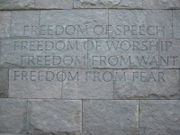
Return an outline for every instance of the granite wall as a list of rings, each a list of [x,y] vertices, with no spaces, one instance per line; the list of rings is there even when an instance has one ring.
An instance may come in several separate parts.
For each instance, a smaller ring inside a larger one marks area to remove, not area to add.
[[[0,0],[0,135],[180,135],[180,0]]]

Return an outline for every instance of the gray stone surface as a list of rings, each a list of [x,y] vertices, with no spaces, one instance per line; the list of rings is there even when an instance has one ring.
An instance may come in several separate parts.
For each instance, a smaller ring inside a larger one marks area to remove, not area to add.
[[[180,125],[180,101],[178,100],[171,101],[167,100],[159,101],[161,100],[156,100],[152,101],[140,101],[140,135],[161,135],[159,134],[166,135],[179,135],[180,131],[179,127]]]
[[[27,98],[59,98],[61,97],[62,81],[62,70],[58,69],[11,69],[9,75],[10,80],[9,81],[9,95],[10,97]]]
[[[68,101],[64,100],[30,100],[28,105],[29,109],[28,117],[29,123],[29,129],[28,133],[31,135],[51,135],[49,134],[58,135],[81,135],[81,131],[82,125],[81,126],[82,114],[82,106],[81,101],[75,100]]]
[[[37,33],[36,30],[37,32],[37,27],[34,27],[32,28],[32,26],[38,26],[39,24],[39,19],[40,11],[12,11],[12,16],[11,20],[12,18],[11,29],[11,35],[15,37],[22,36],[26,37],[30,37],[29,35],[32,33],[32,34],[36,34]],[[26,30],[28,25],[34,30],[30,32],[30,34],[27,34]]]
[[[173,11],[173,26],[174,38],[180,39],[180,10],[177,10]]]
[[[42,25],[42,29],[46,29],[40,33],[42,37],[57,37],[76,38],[99,38],[108,37],[108,33],[105,31],[105,27],[108,23],[108,11],[106,10],[89,10],[91,9],[83,11],[81,10],[69,10],[57,11],[59,10],[51,11],[41,11],[40,22],[41,27]],[[50,25],[49,29],[50,29],[48,33],[47,26]],[[103,30],[102,31],[101,26],[103,26]]]
[[[36,2],[35,7],[35,8],[42,9],[72,9],[73,7],[73,0],[35,0],[35,4]]]
[[[74,0],[74,7],[77,8],[121,8],[119,9],[126,8],[130,9],[137,8],[135,9],[140,8],[141,10],[142,6],[142,0]]]
[[[18,99],[0,99],[0,133],[10,133],[14,134],[23,133],[26,129],[26,120],[27,102],[26,100]]]
[[[88,40],[82,39],[75,40],[71,39],[67,40],[68,39],[55,39],[57,40],[49,39],[17,39],[13,40],[2,40],[1,43],[1,66],[4,67],[83,67],[87,67],[87,56],[86,41]]]
[[[109,13],[109,23],[111,26],[109,35],[110,37],[121,38],[167,38],[171,38],[172,36],[172,11],[160,10],[110,10]]]
[[[119,73],[126,72],[126,79],[122,79],[122,81],[114,81],[114,98],[117,99],[180,99],[180,90],[179,92],[180,84],[180,74],[179,70],[124,70],[126,71],[121,70],[114,71],[116,72],[121,72]]]
[[[104,101],[100,100],[85,100],[83,103],[83,134],[86,135],[138,135],[138,101],[129,101],[123,100],[125,101],[121,101],[115,100],[117,101],[107,100]]]
[[[1,0],[0,3],[0,9],[6,10],[9,9],[7,10],[11,9],[9,10],[18,9],[27,9],[35,7],[34,6],[34,0]]]
[[[0,98],[4,97],[8,97],[8,93],[9,81],[8,73],[8,69],[1,69],[0,67]]]
[[[64,69],[63,71],[67,73],[69,72],[72,76],[78,75],[77,76],[74,80],[67,79],[64,81],[63,82],[62,97],[66,99],[112,99],[113,97],[113,79],[111,79],[111,75],[113,74],[113,70],[91,70],[73,69]]]
[[[11,17],[11,13],[8,11],[1,11],[0,14],[0,38],[9,37],[10,35],[10,27]]]
[[[144,10],[145,9],[180,9],[180,1],[178,0],[144,0],[143,3]]]

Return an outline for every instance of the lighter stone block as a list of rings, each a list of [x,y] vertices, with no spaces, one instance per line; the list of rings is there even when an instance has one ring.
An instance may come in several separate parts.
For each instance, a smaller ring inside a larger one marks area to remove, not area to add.
[[[15,9],[27,9],[35,7],[34,6],[34,0],[1,0],[0,3],[0,9],[12,9],[10,10]]]
[[[124,73],[125,75],[124,74],[125,77],[120,81],[114,81],[114,98],[117,99],[178,99],[180,98],[180,94],[179,90],[180,86],[179,82],[180,80],[180,74],[179,70],[116,70],[115,72],[119,73]]]
[[[74,0],[74,7],[77,8],[119,8],[121,9],[124,8],[130,9],[137,8],[135,9],[140,8],[141,10],[142,6],[142,0]]]
[[[8,11],[1,11],[0,14],[0,38],[3,38],[11,36],[10,35],[10,27],[11,17],[11,13]]]
[[[143,5],[144,8],[147,9],[180,9],[180,1],[178,0],[144,0]]]
[[[121,101],[115,100],[117,101],[109,100],[87,100],[83,101],[83,131],[84,135],[133,135],[138,135],[138,101],[129,101],[123,100],[125,101]]]
[[[8,69],[1,69],[0,67],[0,98],[3,97],[8,97],[8,90],[9,84],[8,73]]]
[[[10,133],[14,134],[23,133],[25,132],[26,124],[26,118],[27,102],[26,100],[16,99],[0,99],[0,129],[0,133]]]
[[[74,79],[67,79],[64,81],[63,82],[62,97],[65,99],[112,99],[113,97],[113,70],[92,70],[74,69],[64,69],[63,71],[70,74]]]
[[[173,26],[174,38],[180,39],[180,10],[175,11],[177,10],[173,11]]]
[[[66,100],[30,100],[28,105],[29,109],[28,115],[29,125],[29,129],[28,134],[33,135],[42,135],[40,134],[46,135],[50,134],[57,135],[67,135],[65,134],[72,135],[81,135],[81,130],[82,110],[82,105],[81,101],[75,100],[68,101]]]
[[[59,98],[61,97],[62,81],[61,82],[62,76],[62,70],[54,69],[11,69],[9,75],[9,84],[10,82],[9,89],[9,95],[10,97],[29,98]]]
[[[35,8],[36,6],[36,8],[45,9],[72,9],[73,7],[73,0],[35,0],[36,2]]]
[[[172,11],[158,10],[143,10],[145,11],[139,10],[110,10],[109,13],[109,20],[110,28],[109,37],[120,38],[166,38],[172,38]]]
[[[180,132],[179,126],[180,124],[180,101],[178,100],[171,101],[169,100],[161,100],[163,101],[157,100],[159,101],[156,100],[152,101],[140,101],[140,135],[161,135],[159,134],[168,135],[178,135]]]

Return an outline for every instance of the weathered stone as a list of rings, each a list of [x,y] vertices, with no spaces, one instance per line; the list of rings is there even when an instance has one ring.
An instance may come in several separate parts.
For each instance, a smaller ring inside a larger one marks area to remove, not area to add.
[[[86,100],[84,101],[83,102],[83,134],[86,135],[134,135],[138,135],[138,101],[129,101],[123,100],[125,101],[111,100]]]
[[[29,129],[28,134],[33,135],[51,135],[49,134],[58,135],[81,135],[81,128],[82,128],[81,124],[82,116],[82,106],[81,101],[75,100],[68,101],[66,100],[30,100],[28,105],[29,109],[28,115],[29,125]]]
[[[165,38],[171,38],[172,36],[172,11],[160,10],[128,10],[110,10],[109,13],[109,18],[110,30],[109,35],[110,37],[119,38]]]
[[[70,74],[72,76],[71,78],[64,81],[63,82],[62,97],[66,99],[112,99],[113,97],[113,79],[111,75],[113,75],[113,70],[92,70],[74,69],[64,69],[63,71]],[[73,79],[71,79],[72,78],[73,76]]]
[[[178,0],[144,0],[143,3],[143,7],[146,9],[180,9],[180,1]]]
[[[124,72],[124,75],[120,81],[114,81],[114,98],[117,99],[180,99],[180,90],[179,92],[180,85],[179,80],[180,82],[180,74],[179,70],[157,70],[153,69],[155,70],[118,70],[114,71],[123,74]]]
[[[9,85],[8,81],[9,83],[8,74],[8,69],[0,69],[0,99],[1,97],[5,98],[3,97],[8,97],[8,86],[9,88],[8,84]]]
[[[39,24],[39,19],[40,11],[12,11],[12,18],[11,31],[11,35],[17,37],[21,36],[28,37],[30,36],[28,35],[26,35],[26,31],[25,31],[28,26],[29,26],[32,27],[32,28],[34,30],[30,32],[34,33],[32,34],[36,33],[37,27],[33,27],[32,26],[38,26]]]
[[[11,13],[8,11],[1,11],[0,14],[0,38],[9,37],[10,35],[10,27],[11,17]]]
[[[40,22],[40,28],[39,35],[42,37],[51,37],[51,38],[55,37],[78,38],[97,38],[108,37],[108,33],[107,33],[104,28],[108,23],[108,11],[106,10],[86,10],[82,12],[82,10],[61,10],[63,11],[57,10],[59,11],[41,11]],[[103,27],[103,30],[100,28]],[[29,32],[28,30],[27,35]]]
[[[87,66],[87,49],[86,41],[88,40],[79,40],[81,39],[76,40],[68,39],[70,40],[62,39],[57,40],[49,39],[18,39],[14,40],[2,40],[1,43],[1,66],[4,67],[56,67],[81,67],[86,68]]]
[[[26,100],[16,99],[0,99],[0,129],[0,133],[10,133],[14,134],[23,133],[26,129],[26,118],[27,102]]]
[[[74,7],[77,8],[122,8],[120,9],[125,8],[131,9],[133,8],[137,8],[135,9],[140,8],[141,10],[142,6],[142,0],[75,0],[74,3]]]
[[[29,98],[60,98],[61,96],[62,80],[61,82],[62,76],[62,70],[54,69],[11,69],[9,75],[9,95],[10,97]]]
[[[180,10],[177,10],[173,11],[173,26],[174,38],[180,39]]]
[[[73,7],[73,0],[35,0],[36,2],[35,8],[46,9],[72,9]]]
[[[35,7],[34,6],[34,0],[1,0],[0,3],[0,9],[6,10],[9,9],[7,10],[11,9],[9,10],[18,9],[27,9]]]
[[[171,101],[169,100],[161,100],[163,101],[157,100],[153,100],[155,101],[140,101],[140,135],[178,135],[180,132],[179,126],[180,124],[180,101],[178,100]]]

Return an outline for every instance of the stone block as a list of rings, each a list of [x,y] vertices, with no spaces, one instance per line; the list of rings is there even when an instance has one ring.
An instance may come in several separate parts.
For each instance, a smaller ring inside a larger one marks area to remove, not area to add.
[[[179,126],[180,124],[180,101],[178,100],[156,100],[152,101],[140,101],[140,135],[161,135],[159,134],[168,135],[178,135],[180,132]]]
[[[124,74],[121,78],[123,79],[115,81],[114,82],[114,98],[117,99],[180,99],[180,94],[179,90],[180,86],[179,80],[180,82],[180,74],[179,70],[157,70],[153,69],[149,70],[140,70],[136,69],[138,70],[118,70],[114,71],[120,74]]]
[[[174,31],[173,35],[174,33],[174,38],[179,39],[180,39],[180,10],[174,10],[173,13],[173,33]]]
[[[8,11],[1,11],[0,14],[0,38],[5,38],[10,36],[10,29],[11,17],[11,13]]]
[[[56,69],[11,69],[9,75],[9,95],[10,97],[27,98],[59,98],[61,97],[62,81],[62,70]]]
[[[129,134],[138,135],[138,101],[129,101],[123,100],[125,101],[113,100],[86,100],[84,101],[83,102],[83,134],[86,135],[131,135]]]
[[[82,105],[81,101],[75,100],[67,101],[69,100],[30,100],[28,104],[29,109],[28,107],[29,112],[28,113],[29,129],[28,134],[31,135],[47,135],[51,134],[56,135],[81,135],[81,131],[82,125],[81,126],[82,114]]]
[[[1,69],[0,67],[0,98],[8,97],[8,92],[9,82],[8,84],[9,80],[8,73],[8,69]]]

